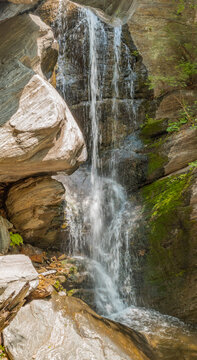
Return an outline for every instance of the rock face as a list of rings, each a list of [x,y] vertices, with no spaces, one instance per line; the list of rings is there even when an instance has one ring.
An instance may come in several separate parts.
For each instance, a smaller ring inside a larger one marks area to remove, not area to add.
[[[22,288],[28,281],[30,285],[29,293],[36,288],[39,282],[38,279],[38,274],[34,268],[28,256],[22,255],[8,255],[6,256],[1,256],[0,259],[0,302],[6,300],[14,291],[16,296]]]
[[[146,0],[142,0],[139,7],[128,23],[131,34],[149,72],[150,83],[153,88],[157,106],[156,114],[147,117],[142,133],[142,138],[146,145],[146,153],[148,157],[147,174],[147,183],[153,183],[142,189],[143,201],[146,210],[144,215],[148,221],[148,227],[147,234],[141,244],[145,251],[145,255],[138,258],[141,269],[145,266],[143,274],[136,278],[141,287],[140,294],[145,300],[145,305],[150,304],[161,311],[177,316],[187,321],[196,322],[197,317],[196,296],[196,284],[197,274],[195,266],[196,250],[196,240],[194,235],[196,227],[195,218],[196,199],[195,195],[196,181],[196,172],[188,172],[188,164],[197,160],[197,151],[195,121],[197,110],[195,105],[196,95],[196,54],[195,50],[197,29],[196,22],[196,7],[193,1],[189,3],[185,2],[181,8],[179,3],[160,0],[151,3]],[[166,131],[173,123],[177,130],[171,133]],[[187,65],[192,69],[188,74],[186,70]],[[165,175],[169,177],[160,180],[159,179]]]
[[[13,226],[9,221],[1,216],[0,217],[0,253],[6,253],[9,247],[10,243],[10,238],[9,231],[7,231],[13,227]]]
[[[55,172],[59,170],[73,171],[86,157],[85,147],[83,137],[69,110],[64,102],[51,85],[46,82],[43,78],[43,72],[46,76],[50,75],[56,60],[56,51],[53,47],[54,41],[52,31],[38,17],[31,15],[23,15],[9,20],[1,25],[1,31],[3,40],[1,47],[0,54],[3,64],[1,68],[1,80],[2,84],[1,107],[3,115],[1,119],[0,138],[1,153],[0,164],[0,182],[13,181],[34,174],[50,172]],[[9,53],[9,60],[6,60],[6,53]]]
[[[128,21],[128,28],[124,30],[124,43],[128,46],[133,40],[138,52],[142,55],[144,63],[148,70],[150,86],[153,90],[155,109],[144,102],[141,119],[144,123],[141,133],[141,140],[147,147],[139,149],[140,156],[138,160],[128,159],[128,153],[124,157],[117,156],[120,166],[120,178],[124,171],[128,177],[128,182],[125,175],[125,184],[130,191],[129,178],[133,178],[133,169],[136,165],[138,175],[138,163],[141,172],[142,163],[146,170],[135,179],[139,187],[148,185],[141,190],[143,204],[146,208],[142,215],[144,219],[141,223],[133,247],[133,253],[136,253],[137,260],[134,266],[134,272],[139,289],[139,294],[144,300],[144,304],[191,322],[196,322],[197,311],[195,299],[196,295],[196,271],[195,267],[196,249],[195,231],[196,227],[196,177],[195,173],[188,173],[188,164],[197,160],[196,133],[196,120],[197,109],[195,105],[196,95],[196,42],[197,36],[195,1],[185,2],[181,8],[180,3],[163,0],[158,0],[151,3],[147,0],[141,0],[134,14]],[[67,64],[74,80],[70,89],[68,100],[75,114],[76,118],[87,119],[88,109],[84,110],[82,102],[87,103],[86,90],[83,81],[86,75],[82,65],[78,74],[73,62],[69,60],[69,51],[66,52]],[[103,94],[108,100],[103,102],[103,121],[101,125],[104,147],[108,148],[113,141],[107,134],[107,128],[114,121],[110,119],[111,109],[109,100],[111,85],[109,80]],[[108,2],[101,5],[98,1],[92,2],[80,0],[79,4],[96,7],[106,12],[105,20],[109,22]],[[77,16],[73,8],[68,13],[66,25],[71,38],[75,20]],[[67,42],[69,50],[73,46],[81,51],[76,51],[76,56],[79,64],[83,64],[83,59],[77,56],[83,52],[83,47],[79,35],[78,42],[78,48],[72,43]],[[171,123],[178,123],[178,129],[172,133],[166,130]],[[81,36],[83,32],[83,22],[78,21]],[[125,98],[126,91],[120,91],[120,97]],[[123,127],[120,126],[119,133],[124,135]],[[80,92],[75,92],[76,87],[84,89]],[[139,92],[136,97],[140,98],[142,91],[142,86]],[[110,15],[116,15],[112,6]],[[80,126],[84,128],[83,123],[88,126],[84,119]],[[124,69],[124,60],[119,66]],[[107,77],[111,73],[108,68]],[[81,86],[76,86],[78,80]],[[138,117],[137,122],[139,127],[140,122]],[[161,179],[164,175],[169,178]],[[175,176],[176,171],[181,172]]]
[[[138,261],[134,269],[135,273],[136,281],[141,284],[138,288],[140,298],[145,306],[150,305],[164,313],[176,316],[184,320],[196,323],[196,303],[195,299],[197,295],[196,281],[197,277],[195,262],[196,256],[196,242],[195,231],[196,227],[195,216],[195,212],[196,172],[193,173],[189,172],[170,176],[160,179],[145,187],[141,190],[144,206],[144,211],[143,216],[146,222],[141,224],[146,230],[146,234],[141,233],[140,244],[134,243],[134,251],[138,252]],[[140,252],[144,256],[139,256]]]
[[[0,22],[6,20],[19,14],[23,11],[25,11],[29,9],[31,7],[28,5],[21,4],[19,5],[13,4],[3,1],[3,3],[0,2]]]
[[[38,2],[38,0],[12,0],[0,0],[0,22],[8,19],[33,8]]]
[[[152,92],[146,87],[147,73],[140,56],[139,56],[133,43],[127,25],[123,26],[120,36],[120,44],[117,43],[117,32],[120,28],[115,29],[95,17],[95,30],[98,67],[99,81],[99,91],[97,104],[99,123],[99,130],[102,135],[99,146],[101,151],[111,149],[112,145],[117,148],[120,155],[119,146],[129,134],[138,129],[144,117],[144,109],[152,105],[151,98]],[[56,35],[60,39],[60,52],[56,74],[56,85],[58,90],[64,97],[80,127],[84,135],[89,150],[89,158],[91,153],[90,149],[92,144],[90,112],[90,89],[89,85],[91,72],[89,54],[90,48],[89,23],[88,12],[80,7],[68,1],[68,4],[64,5],[59,13],[58,18],[54,26]],[[115,53],[118,52],[118,63],[116,69],[116,64]],[[118,94],[116,94],[115,85],[116,80],[117,82]],[[40,7],[39,13],[43,14]],[[129,151],[128,158],[131,155]]]
[[[8,1],[15,4],[33,4],[33,5],[37,3],[39,1],[37,0],[6,0]]]
[[[101,0],[77,0],[74,2],[93,8],[95,8],[98,15],[102,17],[106,20],[115,24],[126,23],[128,20],[132,15],[136,9],[137,5],[137,0],[123,0],[119,1],[115,0],[109,0],[105,1]]]
[[[143,336],[123,326],[102,318],[95,313],[84,303],[78,299],[59,295],[54,298],[53,301],[35,300],[23,307],[12,322],[4,331],[4,339],[6,348],[11,356],[12,360],[28,360],[32,358],[37,360],[54,358],[76,360],[109,360],[113,359],[120,360],[142,360],[155,359],[150,347]],[[39,335],[32,338],[32,332]]]
[[[61,183],[47,176],[39,177],[29,178],[12,186],[9,191],[7,196],[6,205],[8,215],[17,230],[23,237],[26,242],[32,243],[38,246],[45,247],[53,245],[58,246],[58,239],[61,240],[61,226],[64,221],[64,209],[63,211],[64,203],[63,198],[64,192],[64,188]]]

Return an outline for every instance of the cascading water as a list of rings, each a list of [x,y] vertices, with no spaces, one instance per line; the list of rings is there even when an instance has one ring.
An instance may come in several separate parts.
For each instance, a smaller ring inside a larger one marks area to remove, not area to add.
[[[100,154],[101,133],[100,128],[100,109],[103,99],[104,86],[106,73],[106,66],[101,64],[106,62],[108,41],[104,25],[91,10],[80,9],[80,20],[83,24],[88,41],[88,54],[84,51],[83,56],[88,64],[88,101],[85,105],[89,110],[89,114],[91,121],[91,165],[87,164],[83,166],[72,175],[61,179],[66,189],[66,218],[69,230],[69,241],[68,248],[70,255],[85,259],[86,267],[94,282],[94,304],[98,313],[112,318],[147,334],[158,333],[165,338],[171,338],[178,328],[183,325],[178,321],[168,316],[163,316],[157,312],[137,307],[136,305],[135,286],[132,274],[132,266],[130,252],[130,232],[137,216],[136,209],[127,198],[126,190],[116,181],[116,158],[111,150],[110,164],[108,176],[102,176],[102,161]],[[126,46],[122,41],[122,27],[113,28],[113,57],[114,61],[111,81],[112,91],[111,113],[113,117],[112,136],[112,148],[117,145],[116,137],[118,131],[117,124],[119,120],[119,108],[120,94],[119,89],[121,61],[121,47]],[[128,60],[127,76],[126,80],[128,84],[127,116],[132,113],[134,122],[136,121],[137,105],[134,101],[134,83],[136,75],[131,68],[130,62]],[[60,62],[58,79],[60,91],[66,89],[68,76],[65,72],[65,60],[60,56]],[[99,51],[104,46],[103,54]],[[130,50],[126,48],[125,54]]]
[[[99,107],[102,102],[103,91],[103,84],[105,80],[105,68],[101,67],[99,63],[99,51],[102,45],[107,43],[107,38],[103,23],[98,18],[94,13],[89,10],[81,9],[82,17],[85,16],[88,28],[89,50],[89,84],[88,89],[89,105],[89,111],[91,122],[91,165],[90,169],[87,168],[90,189],[88,194],[84,195],[81,207],[81,212],[79,204],[74,205],[69,183],[72,183],[72,178],[77,177],[77,171],[66,183],[67,220],[70,230],[70,238],[69,251],[72,256],[78,255],[85,256],[89,255],[88,268],[94,280],[95,305],[98,312],[107,315],[118,312],[124,309],[128,302],[135,302],[134,286],[132,288],[132,273],[129,252],[129,239],[127,222],[131,216],[131,206],[127,200],[126,192],[121,185],[116,182],[116,169],[115,158],[112,151],[110,161],[110,168],[111,172],[108,177],[100,176],[101,161],[99,155],[99,149],[101,137],[100,130],[100,109]],[[112,81],[113,95],[111,111],[113,115],[112,138],[115,145],[116,142],[116,134],[117,130],[116,125],[118,120],[119,80],[121,53],[121,35],[122,31],[121,27],[116,27],[113,32],[113,42],[114,60],[112,76]],[[60,58],[60,72],[62,65],[62,58]],[[61,84],[65,84],[65,79],[63,79]],[[85,232],[84,228],[89,228]]]

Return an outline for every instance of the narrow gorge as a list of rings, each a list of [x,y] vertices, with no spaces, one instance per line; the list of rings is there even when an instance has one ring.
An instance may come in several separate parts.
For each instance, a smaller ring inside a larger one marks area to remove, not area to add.
[[[197,64],[196,59],[197,11],[195,0],[156,1],[138,0],[123,1],[79,0],[74,2],[63,0],[51,1],[10,0],[0,2],[1,63],[0,184],[0,329],[1,333],[0,358],[16,360],[44,359],[77,360],[160,360],[192,360],[197,358],[197,337],[196,318],[197,312],[196,225],[197,110],[196,99]]]

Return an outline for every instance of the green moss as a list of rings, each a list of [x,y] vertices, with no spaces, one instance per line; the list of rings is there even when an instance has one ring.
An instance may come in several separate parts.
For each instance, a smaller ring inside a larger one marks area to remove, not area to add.
[[[147,172],[148,178],[151,178],[157,175],[157,172],[160,176],[160,174],[163,170],[165,164],[167,163],[168,158],[169,157],[160,155],[157,153],[149,153],[148,156],[148,168]]]
[[[191,173],[188,173],[177,176],[173,176],[157,181],[152,184],[145,187],[142,191],[145,204],[144,211],[148,223],[149,245],[150,249],[147,258],[147,267],[146,280],[155,284],[163,286],[164,283],[168,283],[173,278],[179,278],[183,276],[185,272],[184,265],[187,260],[186,256],[188,244],[189,221],[190,207],[184,204],[188,188],[191,183]]]
[[[144,187],[143,192],[144,197],[146,202],[152,209],[151,216],[152,220],[156,215],[160,216],[166,213],[171,209],[175,209],[180,202],[182,198],[183,192],[189,186],[191,179],[191,173],[186,173],[186,174],[171,176],[164,178],[166,179],[159,180],[150,185]]]
[[[72,266],[71,268],[70,266],[69,273],[70,274],[76,274],[78,271],[76,266]]]
[[[73,296],[75,294],[76,290],[77,289],[72,289],[68,291],[67,294],[69,297]]]
[[[148,117],[146,117],[146,121],[141,131],[142,136],[147,137],[154,137],[162,134],[165,133],[168,125],[168,120],[166,119],[155,119]]]
[[[57,292],[64,291],[65,291],[65,290],[59,281],[60,280],[56,280],[55,284],[53,285],[55,289]]]

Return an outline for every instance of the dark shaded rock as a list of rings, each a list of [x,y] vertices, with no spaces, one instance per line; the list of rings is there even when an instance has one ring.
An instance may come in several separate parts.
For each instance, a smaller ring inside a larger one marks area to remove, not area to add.
[[[145,220],[141,219],[140,228],[138,231],[138,236],[134,238],[133,249],[138,260],[134,269],[134,275],[138,284],[137,290],[141,304],[152,307],[160,311],[180,318],[189,322],[195,323],[197,318],[196,295],[197,287],[196,285],[197,277],[195,261],[196,257],[196,220],[196,173],[192,174],[189,172],[178,175],[171,176],[154,182],[141,190],[143,197],[144,211],[143,216]]]

